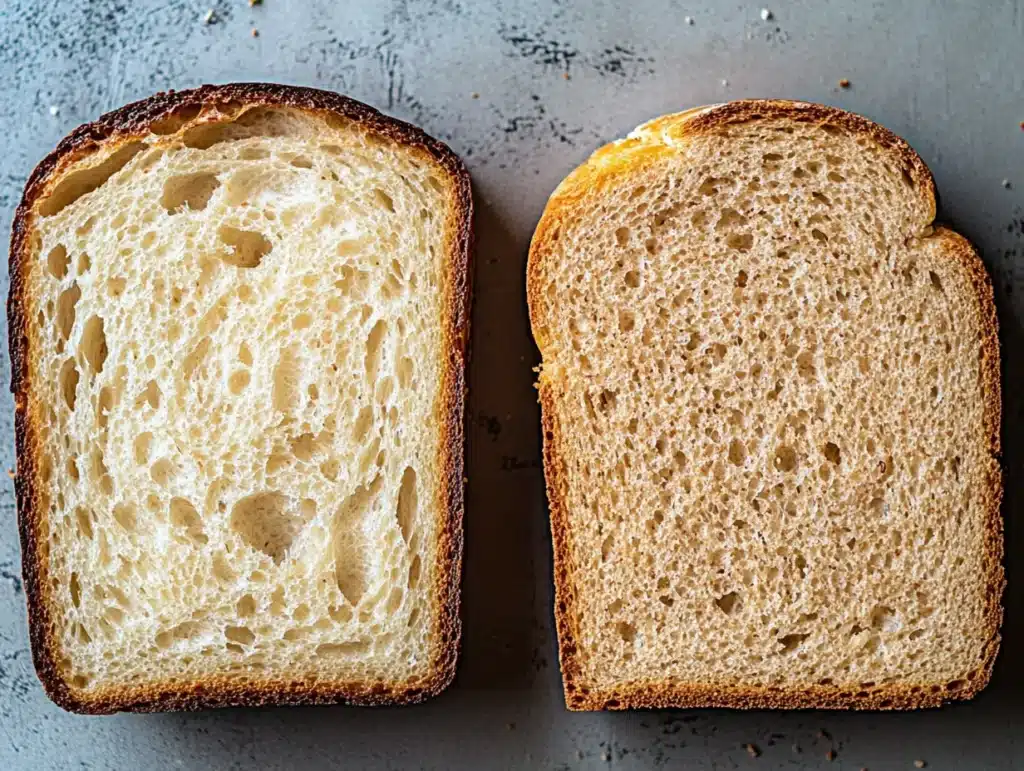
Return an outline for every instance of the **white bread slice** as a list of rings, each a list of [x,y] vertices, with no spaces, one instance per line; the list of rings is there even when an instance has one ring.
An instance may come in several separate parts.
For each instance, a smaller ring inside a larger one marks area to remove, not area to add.
[[[998,648],[1002,588],[999,353],[991,284],[980,260],[964,237],[932,225],[936,203],[930,171],[904,141],[864,118],[824,106],[782,101],[744,101],[664,116],[599,151],[565,180],[551,197],[532,242],[527,276],[532,328],[543,359],[539,382],[546,472],[555,555],[556,613],[566,703],[572,709],[709,706],[904,709],[971,697],[987,683]]]
[[[468,322],[471,200],[468,174],[451,150],[417,130],[337,94],[285,86],[237,84],[159,95],[116,111],[74,132],[33,172],[17,213],[12,240],[9,321],[17,427],[19,518],[35,665],[49,695],[65,709],[93,713],[238,705],[342,702],[376,704],[418,701],[443,689],[453,676],[459,638],[458,589],[461,559],[464,369]]]

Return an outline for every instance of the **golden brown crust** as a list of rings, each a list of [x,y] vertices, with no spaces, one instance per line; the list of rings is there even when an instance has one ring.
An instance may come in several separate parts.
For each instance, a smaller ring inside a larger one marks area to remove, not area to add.
[[[940,706],[947,701],[972,698],[988,683],[999,648],[1004,583],[1002,521],[1000,513],[1002,477],[999,461],[1001,408],[998,330],[991,281],[978,255],[966,238],[939,226],[930,237],[942,239],[944,253],[964,270],[973,289],[979,334],[982,397],[985,405],[983,443],[989,460],[988,479],[982,504],[985,510],[985,570],[987,590],[984,620],[986,643],[977,673],[951,683],[889,684],[864,689],[859,685],[817,685],[783,688],[740,685],[724,686],[663,680],[622,684],[614,689],[601,689],[585,681],[578,649],[575,576],[566,503],[567,471],[560,449],[561,437],[555,405],[559,397],[556,384],[542,372],[539,385],[542,419],[545,474],[554,552],[555,614],[566,707],[573,710],[685,707],[870,709],[889,710]],[[912,181],[924,200],[926,219],[920,229],[925,233],[935,216],[935,186],[930,170],[906,141],[866,118],[828,106],[781,100],[745,100],[664,116],[642,125],[627,138],[598,149],[585,163],[569,174],[552,195],[532,238],[527,270],[527,293],[532,331],[543,358],[547,347],[544,298],[540,294],[545,272],[545,260],[552,254],[565,224],[583,197],[599,196],[604,189],[619,182],[619,174],[634,173],[670,153],[678,153],[689,138],[725,133],[730,126],[757,120],[776,119],[832,125],[845,132],[866,136],[894,154],[898,166]]]
[[[72,132],[32,171],[12,226],[8,319],[18,470],[15,482],[24,578],[32,652],[37,673],[51,699],[69,711],[92,714],[132,711],[196,710],[210,707],[347,703],[365,705],[403,704],[421,701],[446,689],[454,676],[461,631],[459,608],[462,547],[465,377],[471,290],[470,262],[473,210],[470,177],[461,160],[446,146],[415,127],[382,114],[367,105],[331,92],[276,84],[238,83],[158,94],[106,114]],[[436,645],[427,677],[403,682],[335,682],[214,677],[199,681],[158,682],[86,692],[71,687],[60,673],[54,615],[48,601],[46,539],[40,536],[43,519],[39,424],[30,411],[32,349],[26,297],[35,211],[67,169],[90,154],[114,148],[146,136],[156,129],[173,135],[196,123],[230,120],[241,110],[259,106],[287,107],[353,122],[367,131],[427,154],[446,172],[454,195],[444,299],[445,357],[442,390],[441,464],[444,471],[441,506],[445,517],[439,529],[438,569],[434,585],[439,616],[435,635]]]

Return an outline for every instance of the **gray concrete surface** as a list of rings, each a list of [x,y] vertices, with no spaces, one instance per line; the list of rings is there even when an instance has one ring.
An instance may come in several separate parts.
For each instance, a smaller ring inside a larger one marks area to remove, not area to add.
[[[774,0],[767,23],[755,2],[544,2],[266,0],[253,9],[243,0],[0,0],[0,229],[6,233],[24,181],[34,164],[71,128],[109,109],[161,89],[235,80],[279,81],[338,90],[423,126],[465,157],[474,177],[479,211],[468,461],[463,657],[455,686],[441,697],[420,707],[371,711],[345,708],[236,710],[203,713],[89,718],[67,715],[48,702],[35,678],[28,651],[12,485],[0,474],[0,769],[328,768],[533,769],[747,768],[912,769],[919,758],[935,769],[1024,769],[1024,541],[1021,420],[1024,343],[1024,2],[1009,0],[971,3]],[[551,615],[550,552],[539,459],[538,415],[530,370],[536,359],[524,313],[523,269],[529,237],[550,190],[593,149],[659,113],[742,96],[785,96],[826,102],[864,113],[909,139],[934,171],[942,196],[942,215],[977,244],[995,278],[1004,352],[1006,503],[1009,584],[1004,646],[991,687],[974,703],[914,714],[748,713],[709,711],[574,715],[562,710]],[[14,465],[6,360],[0,412],[0,467]],[[763,753],[752,759],[742,745],[755,742]],[[211,25],[201,19],[211,6],[217,15]]]

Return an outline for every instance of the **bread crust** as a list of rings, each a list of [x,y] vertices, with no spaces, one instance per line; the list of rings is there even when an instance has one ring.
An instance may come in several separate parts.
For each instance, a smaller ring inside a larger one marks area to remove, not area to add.
[[[336,93],[309,88],[263,83],[235,83],[162,93],[122,107],[74,130],[32,171],[14,217],[9,263],[11,282],[7,307],[18,470],[15,482],[25,592],[34,665],[48,696],[65,710],[86,714],[191,710],[228,706],[324,704],[390,705],[420,702],[443,691],[454,677],[461,633],[459,609],[463,531],[465,377],[470,315],[473,206],[469,173],[453,150],[410,124],[385,116],[369,106]],[[67,169],[94,152],[112,150],[149,135],[162,122],[173,127],[168,138],[195,124],[230,120],[241,111],[258,106],[284,107],[353,122],[368,132],[427,154],[447,174],[454,198],[447,250],[443,320],[445,357],[441,395],[442,424],[440,446],[442,481],[437,570],[433,587],[438,616],[428,676],[407,681],[377,682],[270,679],[239,677],[210,677],[195,681],[151,682],[135,687],[112,687],[85,692],[72,688],[59,671],[56,621],[48,594],[46,543],[41,531],[46,514],[41,504],[40,423],[30,408],[33,351],[26,296],[36,210]]]
[[[985,646],[981,665],[974,677],[951,683],[887,684],[865,689],[856,684],[808,684],[796,687],[723,686],[664,680],[625,683],[613,688],[600,688],[585,680],[578,647],[575,575],[566,497],[568,472],[561,448],[563,434],[554,408],[560,396],[556,381],[541,374],[538,385],[542,416],[544,466],[554,553],[555,615],[566,708],[576,711],[609,709],[719,707],[792,709],[797,708],[900,710],[939,706],[949,701],[971,698],[987,685],[998,653],[1003,612],[1001,601],[1005,583],[1003,564],[1002,473],[1000,462],[1001,387],[998,330],[991,280],[977,252],[966,238],[944,227],[931,227],[936,214],[936,192],[931,172],[914,150],[897,135],[861,116],[827,106],[781,100],[746,100],[693,109],[657,118],[637,128],[629,137],[602,147],[566,177],[551,196],[532,239],[527,268],[527,292],[532,330],[543,359],[546,346],[545,305],[541,294],[548,260],[552,255],[562,227],[584,197],[599,196],[603,190],[667,154],[678,153],[689,139],[723,133],[731,126],[763,119],[780,119],[833,125],[844,131],[865,136],[889,151],[920,193],[926,216],[918,233],[908,233],[907,238],[939,239],[945,256],[966,275],[973,294],[975,321],[980,331],[980,376],[984,410],[982,443],[987,451],[988,469],[983,497],[985,541],[984,567],[987,590],[984,617]]]

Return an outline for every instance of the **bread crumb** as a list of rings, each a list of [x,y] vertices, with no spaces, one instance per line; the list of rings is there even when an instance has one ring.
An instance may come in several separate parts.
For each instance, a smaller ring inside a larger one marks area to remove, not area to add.
[[[51,105],[49,108],[49,114],[52,116],[56,116],[59,112],[59,106],[55,105]]]
[[[773,17],[772,11],[766,8],[762,8],[760,14],[762,21],[770,21]]]
[[[16,477],[16,473],[14,469],[12,468],[8,468],[7,473],[7,474],[11,479],[15,479]]]
[[[726,79],[722,79],[721,81],[721,85],[724,87],[726,87],[729,85],[729,81]]]
[[[847,89],[851,86],[850,80],[846,78],[841,78],[838,82],[839,87],[843,89]]]
[[[258,5],[262,5],[262,0],[248,0],[248,4],[251,8]]]
[[[259,32],[257,28],[256,29],[255,27],[251,29],[251,36],[255,38],[259,36]]]
[[[576,752],[576,757],[579,761],[580,760],[584,757],[584,755],[583,751],[578,749]]]
[[[474,99],[479,99],[481,95],[477,92],[472,92],[471,94],[471,98]]]
[[[801,753],[802,749],[799,745],[794,743],[791,748],[794,753]]]
[[[684,19],[685,24],[690,25],[694,25],[694,20],[693,18],[689,16],[685,16]]]
[[[760,749],[756,745],[749,743],[745,745],[746,751],[750,757],[755,758],[759,757],[761,753]]]
[[[834,749],[830,749],[825,756],[828,761],[832,762],[836,759],[837,755],[836,751]]]
[[[915,768],[922,769],[920,768],[925,768],[927,764],[924,760],[919,759],[914,761],[914,764]]]
[[[207,10],[207,11],[203,17],[203,22],[206,24],[212,24],[215,20],[215,12],[212,8]]]
[[[1003,179],[1001,184],[1003,188],[1007,189],[1011,189],[1012,185],[1009,179]]]
[[[569,72],[564,72],[562,76],[564,80],[570,80],[570,76]]]
[[[602,752],[601,756],[601,760],[607,763],[610,759],[610,755],[606,752]]]

